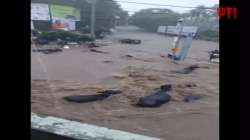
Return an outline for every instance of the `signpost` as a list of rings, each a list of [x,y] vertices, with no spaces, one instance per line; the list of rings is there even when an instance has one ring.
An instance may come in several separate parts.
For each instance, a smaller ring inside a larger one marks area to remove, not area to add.
[[[173,53],[171,57],[172,59],[177,60],[184,60],[186,57],[191,46],[193,37],[194,37],[198,29],[198,27],[194,26],[183,26],[182,24],[182,20],[179,20],[176,26],[167,26],[167,30],[166,33],[175,36],[174,38],[172,51]],[[179,45],[181,42],[182,46]]]

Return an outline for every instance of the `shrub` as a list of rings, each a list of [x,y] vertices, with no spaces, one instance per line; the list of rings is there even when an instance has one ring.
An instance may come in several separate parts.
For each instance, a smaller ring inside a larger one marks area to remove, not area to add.
[[[196,38],[198,39],[210,41],[219,41],[219,31],[205,30],[207,31],[203,31],[197,32],[197,34]]]
[[[76,33],[72,32],[64,31],[51,31],[47,32],[42,32],[40,36],[39,35],[39,39],[44,39],[50,41],[57,41],[55,40],[60,39],[64,41],[68,41],[81,42],[91,41],[94,40],[90,37],[89,36]]]

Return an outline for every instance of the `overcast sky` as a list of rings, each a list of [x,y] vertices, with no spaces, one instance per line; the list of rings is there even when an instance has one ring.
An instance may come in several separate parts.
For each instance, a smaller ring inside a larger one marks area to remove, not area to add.
[[[120,0],[121,1],[137,2],[142,3],[154,3],[168,5],[172,5],[189,6],[194,7],[199,5],[212,6],[216,4],[219,4],[219,0]],[[138,11],[142,9],[153,8],[165,8],[170,9],[176,12],[183,13],[191,9],[187,8],[179,8],[175,7],[161,6],[156,6],[142,5],[131,3],[126,3],[118,2],[124,10],[130,11],[129,12],[129,14],[133,14],[136,11]],[[118,1],[120,1],[119,0],[115,0]]]

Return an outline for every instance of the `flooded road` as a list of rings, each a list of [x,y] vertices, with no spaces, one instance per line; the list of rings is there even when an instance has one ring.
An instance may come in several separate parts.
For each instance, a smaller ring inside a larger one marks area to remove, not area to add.
[[[167,58],[160,57],[170,52],[173,38],[151,33],[145,33],[134,27],[119,27],[115,33],[106,39],[114,43],[96,49],[107,52],[106,54],[92,52],[88,49],[83,47],[66,50],[62,52],[47,55],[39,53],[31,53],[31,63],[32,91],[31,97],[32,107],[32,112],[40,114],[51,115],[112,128],[166,139],[177,140],[219,140],[219,65],[209,63],[209,57],[207,52],[218,48],[219,44],[213,42],[194,40],[187,59],[183,62],[177,64],[173,63]],[[173,100],[159,108],[139,108],[132,106],[140,97],[148,95],[161,85],[162,84],[173,84],[173,90],[171,94]],[[110,89],[122,89],[123,94],[113,96],[105,100],[92,103],[80,104],[68,103],[62,99],[65,95],[79,95],[95,94],[98,90]],[[200,68],[189,74],[178,74],[170,71],[182,69],[193,64],[198,64],[208,68]],[[203,95],[207,97],[194,103],[184,103],[183,100],[185,96],[196,94]],[[141,39],[142,43],[138,45],[134,45],[122,44],[117,41],[121,38],[130,38]],[[186,87],[187,84],[195,84],[195,87]],[[134,56],[128,58],[126,55]]]
[[[31,53],[31,67],[32,71],[31,76],[34,79],[42,79],[47,78],[38,60],[40,56],[42,61],[48,70],[49,75],[51,79],[59,80],[75,80],[87,83],[99,81],[113,74],[113,73],[118,72],[123,68],[130,65],[147,65],[147,67],[155,67],[155,65],[162,67],[166,67],[161,63],[168,60],[159,56],[163,55],[167,55],[170,51],[172,43],[172,38],[156,34],[146,33],[138,31],[130,26],[130,28],[120,27],[114,35],[110,37],[113,43],[111,46],[107,46],[100,48],[110,54],[100,54],[89,52],[88,49],[81,49],[77,48],[70,50],[65,50],[64,52],[51,55],[47,55],[36,53]],[[208,63],[208,55],[207,51],[218,49],[218,43],[204,41],[194,40],[193,44],[188,57],[185,62],[196,63],[202,63],[200,62]],[[142,40],[142,44],[138,45],[134,45],[120,44],[117,40],[121,38],[136,38]],[[137,61],[124,59],[125,58],[121,57],[127,54],[132,54],[142,59]],[[106,60],[111,60],[114,62],[108,64],[102,62]],[[152,63],[144,62],[148,60],[149,61],[153,61]]]

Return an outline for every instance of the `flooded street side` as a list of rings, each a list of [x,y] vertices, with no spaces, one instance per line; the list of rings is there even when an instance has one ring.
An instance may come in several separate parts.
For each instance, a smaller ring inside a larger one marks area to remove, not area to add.
[[[186,60],[182,62],[174,63],[168,58],[160,56],[170,53],[173,38],[167,36],[151,33],[144,32],[132,26],[126,27],[118,27],[115,33],[107,38],[112,44],[95,49],[108,53],[98,53],[90,51],[88,47],[73,47],[54,54],[44,54],[35,52],[31,52],[31,110],[35,113],[60,117],[81,122],[94,124],[100,126],[131,132],[164,139],[179,140],[219,140],[219,64],[214,64],[209,62],[209,56],[207,52],[218,48],[219,44],[214,42],[194,40],[188,56]],[[172,100],[168,103],[158,108],[139,108],[134,106],[138,99],[153,92],[163,84],[170,84],[174,87],[171,92]],[[67,102],[62,98],[69,95],[92,95],[101,90],[106,90],[109,89],[118,89],[122,91],[122,94],[115,95],[101,101],[80,104]],[[137,45],[123,44],[118,41],[121,38],[129,38],[141,39],[142,43]],[[199,65],[200,67],[188,74],[180,74],[172,71],[181,70],[193,64]],[[204,99],[189,103],[183,101],[185,97],[190,95],[203,95]],[[54,91],[53,96],[50,90],[52,84]],[[42,68],[39,59],[41,60],[46,69]],[[47,80],[49,75],[50,83]],[[59,108],[54,107],[59,105]]]

